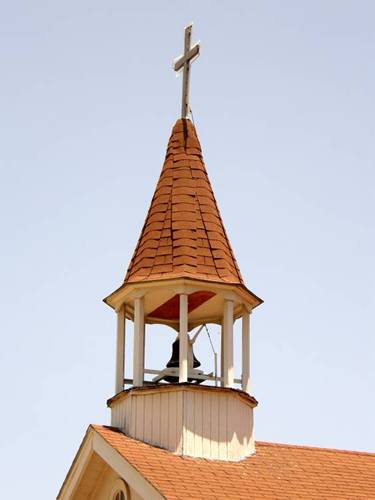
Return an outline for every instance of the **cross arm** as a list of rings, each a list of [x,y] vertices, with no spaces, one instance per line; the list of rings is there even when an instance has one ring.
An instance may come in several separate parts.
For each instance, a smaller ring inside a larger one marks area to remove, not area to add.
[[[184,66],[185,62],[190,62],[195,58],[199,56],[200,45],[198,44],[201,42],[197,42],[197,43],[193,45],[191,49],[188,51],[186,55],[185,54],[176,59],[174,63],[174,69],[175,71],[179,71]]]

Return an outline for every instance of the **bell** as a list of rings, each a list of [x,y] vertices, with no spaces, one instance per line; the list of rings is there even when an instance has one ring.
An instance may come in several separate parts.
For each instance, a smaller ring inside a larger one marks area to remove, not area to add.
[[[172,348],[172,354],[170,359],[166,366],[168,367],[166,368],[174,368],[179,367],[179,338],[178,336],[174,342],[173,341]],[[190,341],[188,341],[188,352],[189,366],[191,366],[191,357],[192,359],[192,368],[196,368],[200,366],[201,364],[194,354],[192,345]]]

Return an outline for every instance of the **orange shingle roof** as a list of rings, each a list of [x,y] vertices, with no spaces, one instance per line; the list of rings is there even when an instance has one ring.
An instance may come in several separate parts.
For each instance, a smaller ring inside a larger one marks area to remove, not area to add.
[[[168,500],[193,498],[198,499],[294,499],[298,498],[309,499],[375,499],[375,454],[257,442],[256,447],[256,454],[240,462],[235,463],[192,458],[180,457],[163,450],[125,436],[119,430],[103,426],[91,426],[133,466]]]
[[[131,282],[182,277],[187,277],[226,283],[243,284],[240,272],[231,248],[204,165],[201,148],[194,126],[188,119],[179,119],[174,126],[168,145],[166,157],[145,223],[125,278],[125,282]]]

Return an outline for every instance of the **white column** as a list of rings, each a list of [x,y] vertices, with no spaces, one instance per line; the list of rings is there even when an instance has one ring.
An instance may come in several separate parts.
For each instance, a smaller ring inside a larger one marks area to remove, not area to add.
[[[242,319],[242,390],[250,394],[250,340],[250,313],[247,312],[243,314]]]
[[[134,299],[134,343],[133,366],[133,386],[143,386],[144,370],[144,333],[145,329],[144,324],[144,304],[143,297],[139,297]]]
[[[180,294],[180,301],[179,330],[179,383],[188,382],[188,294]]]
[[[222,380],[221,379],[220,386],[223,387],[224,387],[224,340],[224,322],[222,319],[221,326],[221,334],[220,357],[220,376]]]
[[[124,376],[125,354],[125,305],[122,305],[117,312],[117,331],[116,354],[116,364],[115,387],[115,392],[116,394],[122,391],[124,387]]]
[[[233,301],[229,300],[225,300],[224,309],[224,387],[234,387],[234,378],[233,355]]]

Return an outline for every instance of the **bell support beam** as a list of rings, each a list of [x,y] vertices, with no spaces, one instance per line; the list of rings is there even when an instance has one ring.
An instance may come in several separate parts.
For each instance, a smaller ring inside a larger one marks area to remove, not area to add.
[[[117,328],[116,351],[116,362],[115,385],[115,392],[116,394],[122,391],[124,387],[124,380],[125,358],[125,328],[126,324],[125,315],[125,305],[122,305],[117,311]]]
[[[250,384],[250,317],[251,311],[249,312],[246,311],[242,317],[242,390],[250,394],[251,387]]]
[[[232,300],[225,300],[224,307],[223,329],[224,339],[224,387],[234,388],[234,378],[233,355],[233,315],[234,305]]]
[[[179,383],[183,383],[188,381],[188,296],[185,292],[179,295],[179,303],[180,307],[179,316]]]
[[[144,301],[143,296],[134,298],[134,343],[133,366],[133,386],[143,386],[144,372],[144,341],[145,333],[144,310]]]

